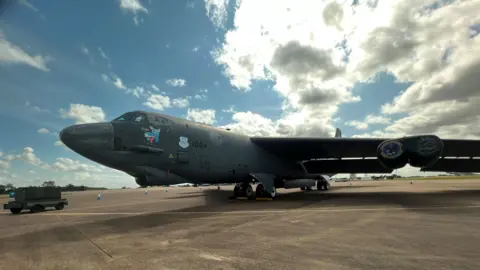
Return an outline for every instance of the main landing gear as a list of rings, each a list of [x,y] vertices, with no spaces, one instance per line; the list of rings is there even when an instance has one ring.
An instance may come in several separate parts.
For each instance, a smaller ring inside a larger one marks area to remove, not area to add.
[[[234,192],[234,197],[238,197],[257,198],[265,198],[274,199],[276,196],[276,190],[274,186],[272,192],[267,191],[262,183],[259,183],[257,186],[254,194],[252,186],[248,183],[239,183],[235,185]]]
[[[317,182],[317,190],[321,191],[322,190],[328,191],[327,190],[329,189],[330,185],[325,179],[319,179]]]

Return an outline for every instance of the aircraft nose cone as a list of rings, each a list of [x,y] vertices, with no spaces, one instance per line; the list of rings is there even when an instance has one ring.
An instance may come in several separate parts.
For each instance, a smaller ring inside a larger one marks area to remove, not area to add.
[[[93,148],[100,149],[111,149],[113,146],[113,128],[111,123],[94,123],[92,124],[87,124],[75,125],[67,127],[61,131],[59,135],[60,139],[66,146],[75,151],[79,151],[86,150]]]

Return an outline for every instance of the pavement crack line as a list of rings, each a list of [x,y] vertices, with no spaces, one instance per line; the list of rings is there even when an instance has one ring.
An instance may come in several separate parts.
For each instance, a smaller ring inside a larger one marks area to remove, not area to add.
[[[63,219],[59,216],[57,214],[57,218],[58,218],[65,224],[71,226],[78,232],[86,239],[92,244],[96,247],[111,259],[113,259],[113,256],[106,251],[106,250],[101,247],[85,234],[73,224],[70,224]]]

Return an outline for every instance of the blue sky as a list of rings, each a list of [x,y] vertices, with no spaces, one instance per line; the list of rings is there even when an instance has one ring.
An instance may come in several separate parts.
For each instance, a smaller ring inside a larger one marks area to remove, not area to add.
[[[456,69],[455,65],[471,42],[477,42],[476,25],[469,25],[470,37],[460,41],[448,62],[440,59],[448,47],[445,38],[431,41],[440,48],[438,52],[422,55],[427,44],[403,42],[393,50],[381,50],[382,46],[389,49],[395,40],[371,38],[382,27],[395,28],[394,19],[405,6],[394,1],[383,6],[369,1],[357,1],[356,5],[343,1],[319,3],[279,4],[264,14],[255,13],[273,2],[189,0],[142,1],[128,0],[88,1],[23,1],[16,1],[0,15],[0,124],[3,128],[0,142],[2,181],[41,181],[54,179],[63,184],[73,173],[79,180],[92,179],[88,184],[98,184],[102,176],[111,178],[107,185],[134,185],[132,178],[101,168],[58,144],[58,132],[64,127],[72,124],[112,119],[129,110],[151,110],[231,128],[250,135],[285,136],[332,136],[334,127],[341,128],[344,136],[384,136],[414,133],[433,112],[426,109],[425,105],[438,106],[421,86],[451,69]],[[437,125],[430,131],[451,136],[453,126],[444,124],[441,119],[432,119]],[[323,10],[323,26],[319,26],[316,15],[308,13],[310,9]],[[376,25],[368,25],[367,20],[373,13],[379,17]],[[407,98],[426,96],[424,101],[410,103]],[[289,132],[280,132],[279,124],[290,126]],[[418,24],[425,28],[432,19],[426,19]],[[446,6],[430,12],[448,12]],[[426,28],[412,36],[427,35]],[[361,45],[375,43],[376,50]],[[473,97],[472,91],[464,91],[468,99]],[[301,57],[316,51],[316,56]],[[461,101],[466,96],[452,96]],[[447,78],[446,82],[455,82],[455,78]],[[345,46],[333,46],[342,42]]]

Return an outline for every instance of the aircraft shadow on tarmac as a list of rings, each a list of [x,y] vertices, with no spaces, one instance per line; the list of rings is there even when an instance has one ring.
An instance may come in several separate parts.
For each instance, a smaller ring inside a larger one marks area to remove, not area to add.
[[[179,222],[186,222],[201,218],[213,217],[221,212],[239,211],[292,210],[306,208],[342,209],[363,206],[370,208],[401,207],[408,211],[415,211],[436,214],[459,214],[463,211],[472,211],[472,209],[449,210],[443,209],[434,209],[434,206],[448,207],[452,206],[456,207],[471,206],[473,202],[479,201],[480,195],[480,190],[458,190],[435,192],[327,192],[316,191],[304,192],[279,193],[275,201],[242,201],[234,200],[230,202],[227,198],[232,194],[231,190],[202,190],[201,193],[180,197],[184,198],[198,196],[202,196],[206,199],[203,205],[165,212],[154,212],[138,215],[117,217],[87,222],[82,224],[76,223],[74,227],[68,223],[43,230],[1,239],[5,243],[13,243],[18,242],[18,237],[22,238],[24,243],[34,243],[39,234],[58,235],[57,237],[42,238],[42,245],[62,242],[68,242],[85,241],[84,236],[80,233],[71,233],[76,230],[80,230],[91,238],[100,237],[156,228]],[[236,226],[256,220],[252,215],[252,219],[242,217],[235,220]],[[9,250],[23,247],[15,245],[8,245]],[[5,251],[6,245],[0,245],[0,252]],[[218,228],[212,228],[212,234]],[[179,196],[171,199],[178,200]],[[203,230],[202,234],[209,234]],[[139,207],[139,212],[143,211]]]

